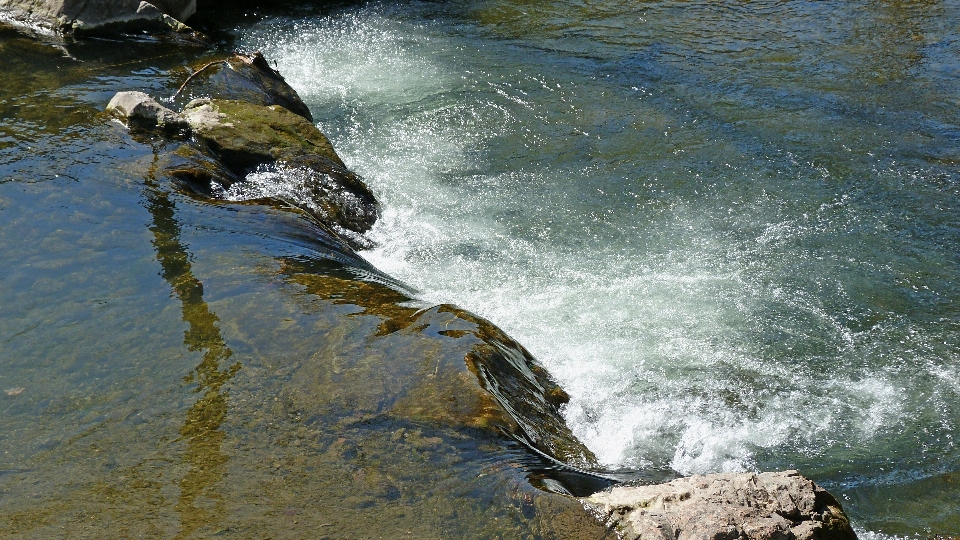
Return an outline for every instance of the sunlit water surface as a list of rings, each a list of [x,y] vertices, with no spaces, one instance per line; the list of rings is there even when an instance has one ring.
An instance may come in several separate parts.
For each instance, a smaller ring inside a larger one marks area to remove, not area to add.
[[[285,204],[214,202],[178,189],[166,172],[182,142],[131,132],[102,112],[115,91],[136,89],[162,99],[173,94],[189,70],[219,53],[147,39],[86,40],[58,47],[0,28],[0,193],[0,538],[22,540],[101,538],[249,538],[353,540],[357,538],[601,538],[610,536],[574,499],[536,488],[532,477],[539,462],[525,447],[495,431],[497,410],[464,360],[494,334],[484,323],[448,308],[412,306],[402,287],[332,240],[319,226]]]
[[[840,496],[864,539],[960,535],[958,313],[960,137],[960,7],[952,2],[655,3],[492,0],[304,10],[284,18],[252,16],[236,29],[242,47],[262,50],[301,93],[347,163],[365,177],[384,203],[384,218],[370,235],[380,246],[363,254],[373,265],[415,288],[426,302],[451,302],[488,317],[529,348],[573,395],[565,415],[575,431],[608,467],[671,468],[679,473],[798,468]],[[173,189],[161,172],[167,142],[132,136],[100,113],[114,92],[131,88],[168,96],[205,53],[145,42],[83,42],[62,50],[0,29],[0,396],[0,537],[302,537],[544,538],[590,530],[569,502],[528,486],[521,450],[455,423],[425,423],[409,410],[449,398],[432,360],[462,371],[462,344],[430,335],[430,324],[380,336],[381,322],[416,312],[396,290],[370,283],[377,271],[324,243],[321,232],[287,210],[260,204],[211,204]],[[382,412],[399,394],[397,379],[430,361],[408,408]]]
[[[862,534],[960,534],[960,453],[955,440],[960,414],[960,282],[960,100],[960,6],[953,2],[604,2],[491,0],[466,6],[422,3],[354,8],[326,17],[279,18],[240,28],[243,47],[262,50],[301,93],[349,166],[364,176],[384,203],[385,216],[370,235],[380,247],[363,255],[380,269],[417,288],[428,301],[454,303],[486,316],[531,349],[573,396],[565,415],[577,434],[608,467],[669,467],[683,474],[797,468],[839,495]]]

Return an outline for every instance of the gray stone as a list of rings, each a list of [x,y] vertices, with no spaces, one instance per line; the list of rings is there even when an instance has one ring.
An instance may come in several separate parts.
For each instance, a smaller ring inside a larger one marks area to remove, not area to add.
[[[839,502],[825,490],[795,471],[784,472],[716,474],[683,478],[664,484],[640,486],[618,486],[582,499],[587,508],[629,540],[855,540],[856,536]]]
[[[0,21],[27,28],[40,33],[61,35],[76,32],[89,32],[110,27],[122,27],[126,26],[143,27],[170,28],[176,31],[185,31],[190,29],[181,22],[194,14],[196,10],[196,0],[156,0],[149,2],[138,0],[0,0]]]
[[[127,124],[132,127],[150,129],[156,128],[168,133],[174,133],[188,131],[190,127],[186,120],[179,114],[161,105],[147,94],[135,91],[118,92],[108,104],[106,110],[126,120]]]

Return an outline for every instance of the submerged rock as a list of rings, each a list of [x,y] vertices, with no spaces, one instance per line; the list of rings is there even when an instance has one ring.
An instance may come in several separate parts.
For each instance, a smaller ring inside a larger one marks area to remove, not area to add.
[[[236,53],[225,59],[213,61],[200,66],[195,66],[193,72],[184,82],[178,91],[178,95],[190,98],[212,98],[236,100],[264,106],[278,105],[312,122],[313,118],[309,109],[297,93],[276,70],[272,68],[260,52],[249,54]]]
[[[183,116],[161,105],[150,96],[142,92],[130,91],[117,93],[108,104],[106,110],[111,113],[125,120],[129,127],[148,129],[158,129],[169,134],[183,133],[190,130],[190,125]]]
[[[725,540],[855,540],[856,536],[839,502],[826,491],[796,471],[716,474],[681,478],[665,484],[615,487],[583,499],[585,505],[629,540],[689,540],[702,539]]]
[[[163,28],[181,32],[191,30],[182,23],[196,12],[196,0],[154,0],[150,2],[138,0],[0,0],[0,21],[42,32],[61,35],[77,32],[88,32],[112,28]]]
[[[534,450],[523,464],[531,470],[531,482],[544,490],[585,495],[611,484],[607,480],[582,488],[584,480],[575,470],[597,468],[596,457],[573,435],[560,412],[569,397],[530,353],[491,322],[452,305],[423,306],[411,305],[411,296],[383,285],[320,273],[311,263],[293,259],[282,259],[282,273],[308,293],[356,311],[349,317],[362,319],[364,324],[373,325],[367,336],[354,343],[341,343],[342,349],[324,350],[324,361],[302,368],[315,372],[304,388],[317,400],[308,407],[317,414],[344,414],[371,422],[376,418],[389,418],[419,425],[441,425],[474,431],[472,436],[487,439],[494,448]],[[556,463],[570,464],[569,469]]]

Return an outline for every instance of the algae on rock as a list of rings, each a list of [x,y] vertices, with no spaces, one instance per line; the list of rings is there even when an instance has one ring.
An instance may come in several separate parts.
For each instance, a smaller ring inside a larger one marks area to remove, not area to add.
[[[226,164],[232,168],[251,170],[261,164],[279,160],[296,158],[306,154],[316,154],[324,157],[343,167],[343,162],[336,153],[327,137],[306,119],[278,105],[265,106],[237,100],[209,99],[197,99],[188,104],[183,114],[191,126],[198,141],[205,144]]]

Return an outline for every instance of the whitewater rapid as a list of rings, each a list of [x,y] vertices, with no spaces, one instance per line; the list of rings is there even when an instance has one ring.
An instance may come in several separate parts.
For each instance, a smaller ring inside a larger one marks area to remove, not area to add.
[[[939,385],[960,380],[956,366],[945,361],[943,335],[894,314],[873,317],[846,285],[887,271],[867,247],[830,248],[852,230],[882,233],[885,224],[839,190],[825,188],[830,172],[791,153],[722,140],[717,130],[645,80],[631,84],[594,61],[514,41],[499,42],[471,25],[433,22],[421,6],[409,13],[376,6],[316,20],[269,20],[245,34],[243,46],[263,51],[301,94],[347,164],[363,176],[382,201],[385,215],[368,236],[380,246],[362,254],[375,266],[417,289],[424,301],[454,303],[490,319],[530,349],[573,397],[564,414],[575,433],[610,467],[667,466],[683,474],[821,465],[853,457],[896,455],[884,438],[920,412],[949,408],[950,394]],[[937,473],[937,464],[912,463],[896,479]],[[898,174],[878,167],[877,175]]]

